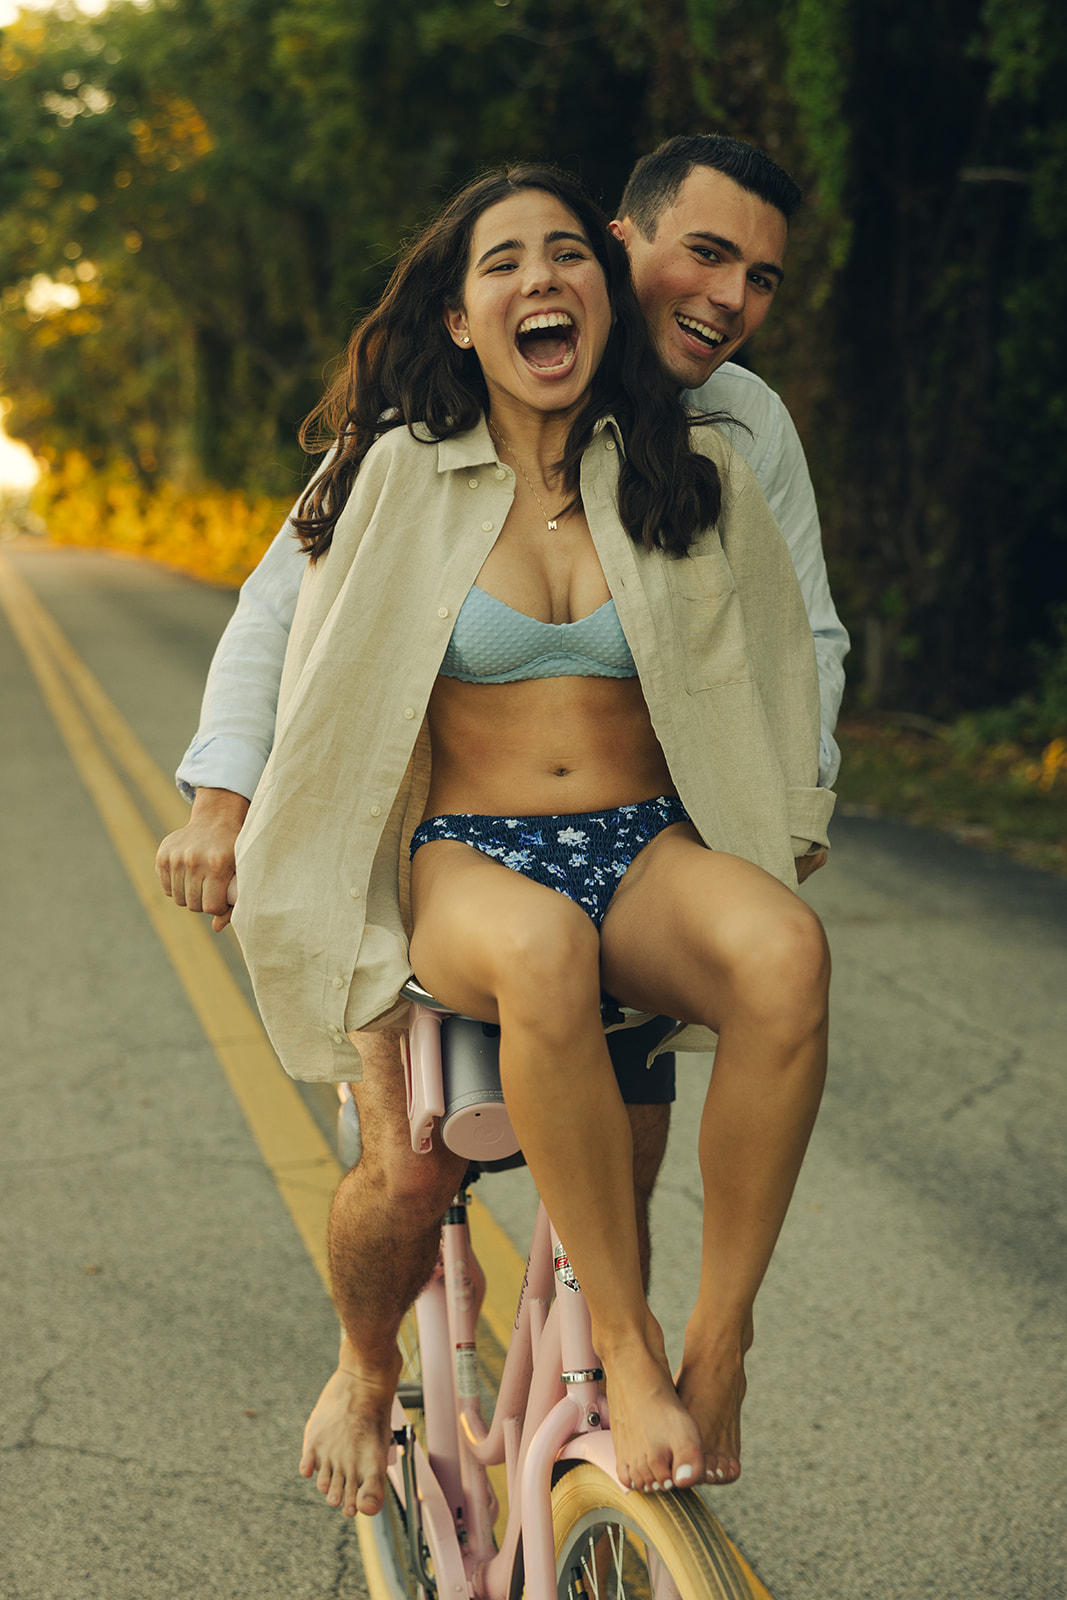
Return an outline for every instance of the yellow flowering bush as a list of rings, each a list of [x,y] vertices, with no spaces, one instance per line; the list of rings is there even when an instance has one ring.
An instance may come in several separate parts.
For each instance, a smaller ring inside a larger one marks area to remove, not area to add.
[[[1067,789],[1067,738],[1055,738],[1042,751],[1039,761],[1024,763],[1017,771],[1029,782],[1036,785],[1041,791],[1047,793],[1060,784]]]
[[[118,461],[100,469],[79,452],[69,451],[53,463],[35,490],[34,509],[44,522],[48,535],[58,543],[106,547],[150,557],[212,582],[237,584],[253,569],[289,511],[290,502],[267,496],[250,498],[243,493],[210,486],[196,491],[181,490],[165,482],[149,489],[131,467]]]

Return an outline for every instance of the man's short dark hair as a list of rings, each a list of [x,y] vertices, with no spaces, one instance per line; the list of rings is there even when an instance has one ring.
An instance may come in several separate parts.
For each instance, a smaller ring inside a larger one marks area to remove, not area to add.
[[[620,219],[629,218],[646,239],[654,239],[662,213],[674,202],[691,171],[700,165],[720,172],[742,188],[778,209],[787,220],[795,213],[803,194],[790,175],[758,147],[725,135],[705,134],[670,138],[635,164],[617,212]]]

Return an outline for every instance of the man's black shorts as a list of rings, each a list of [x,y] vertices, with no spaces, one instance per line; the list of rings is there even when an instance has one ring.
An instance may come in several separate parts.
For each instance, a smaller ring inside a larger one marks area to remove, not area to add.
[[[657,1017],[638,1027],[618,1029],[607,1034],[610,1054],[624,1102],[635,1105],[671,1104],[676,1097],[675,1080],[675,1055],[669,1052],[656,1057],[650,1068],[646,1066],[649,1051],[676,1025],[669,1019]]]

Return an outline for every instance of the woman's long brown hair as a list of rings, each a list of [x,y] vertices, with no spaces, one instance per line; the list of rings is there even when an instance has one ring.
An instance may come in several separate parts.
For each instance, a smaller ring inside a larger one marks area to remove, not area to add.
[[[722,488],[716,464],[690,448],[689,423],[716,420],[706,414],[692,418],[656,355],[631,282],[627,253],[609,231],[606,219],[573,178],[552,168],[525,164],[487,175],[466,186],[404,252],[378,305],[358,324],[350,339],[343,367],[301,429],[301,442],[308,451],[334,450],[330,460],[305,492],[293,521],[302,546],[314,562],[325,553],[363,461],[376,439],[391,429],[405,425],[414,437],[436,441],[470,430],[489,409],[488,393],[475,352],[459,350],[444,327],[444,310],[461,308],[475,222],[490,207],[525,190],[543,190],[556,197],[579,221],[605,274],[614,320],[603,359],[570,429],[559,469],[568,494],[577,497],[582,456],[602,418],[613,416],[625,442],[618,489],[620,519],[635,542],[681,557],[701,531],[718,521]]]

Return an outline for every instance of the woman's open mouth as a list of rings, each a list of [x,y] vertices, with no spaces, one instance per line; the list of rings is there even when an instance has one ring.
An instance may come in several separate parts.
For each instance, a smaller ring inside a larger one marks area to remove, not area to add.
[[[568,314],[561,312],[548,312],[530,315],[521,322],[516,334],[516,345],[523,359],[529,367],[542,374],[559,374],[568,371],[575,359],[580,333]]]

